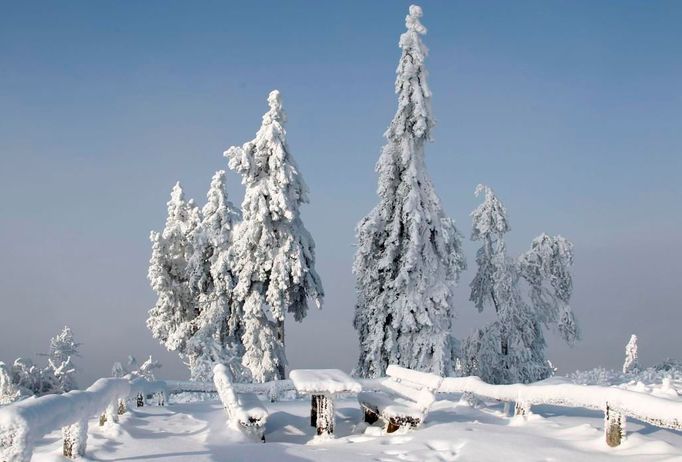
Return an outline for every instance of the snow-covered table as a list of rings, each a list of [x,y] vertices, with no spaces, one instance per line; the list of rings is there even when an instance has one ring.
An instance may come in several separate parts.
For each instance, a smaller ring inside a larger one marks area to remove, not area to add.
[[[291,371],[289,375],[297,392],[301,394],[311,395],[311,426],[316,426],[318,435],[334,436],[334,406],[333,399],[337,394],[346,393],[359,393],[362,388],[360,384],[342,371],[337,369],[300,369]]]

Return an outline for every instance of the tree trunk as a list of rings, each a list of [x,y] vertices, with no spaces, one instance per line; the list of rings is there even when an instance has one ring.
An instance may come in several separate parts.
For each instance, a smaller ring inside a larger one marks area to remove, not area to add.
[[[282,347],[282,351],[285,352],[285,333],[284,318],[276,320],[276,332],[277,338],[280,343]],[[278,371],[279,379],[281,380],[285,379],[285,364],[278,364]]]

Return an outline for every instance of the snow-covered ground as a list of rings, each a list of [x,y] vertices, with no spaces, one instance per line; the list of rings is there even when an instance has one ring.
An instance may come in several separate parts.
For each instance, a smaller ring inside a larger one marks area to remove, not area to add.
[[[453,401],[441,399],[435,403],[424,426],[416,430],[387,436],[379,426],[364,427],[356,400],[351,398],[336,401],[336,440],[316,441],[309,417],[310,401],[301,399],[267,404],[270,411],[265,444],[251,442],[240,433],[228,428],[222,405],[216,401],[175,404],[165,407],[150,406],[132,410],[121,418],[121,424],[98,427],[96,420],[91,421],[86,460],[111,461],[328,461],[501,461],[598,461],[605,460],[650,461],[682,461],[682,434],[628,420],[628,439],[618,448],[607,448],[602,430],[603,416],[602,412],[537,405],[529,418],[504,416],[500,405],[475,409],[453,397]],[[61,457],[61,434],[49,434],[38,446],[33,461],[67,460]]]

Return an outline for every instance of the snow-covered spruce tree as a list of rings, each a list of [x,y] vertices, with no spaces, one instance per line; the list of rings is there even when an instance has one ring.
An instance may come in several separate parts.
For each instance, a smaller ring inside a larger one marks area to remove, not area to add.
[[[355,374],[364,377],[382,376],[390,362],[414,369],[442,374],[450,374],[453,368],[452,357],[454,341],[451,337],[451,320],[453,316],[452,291],[465,265],[460,236],[452,220],[446,216],[427,172],[424,157],[424,144],[430,140],[434,121],[431,111],[431,93],[426,82],[427,72],[423,63],[428,52],[420,39],[427,29],[420,23],[421,7],[411,5],[406,20],[407,31],[401,35],[399,44],[402,54],[396,73],[395,91],[398,96],[398,109],[385,135],[387,140],[376,167],[379,177],[378,187],[379,203],[357,226],[358,246],[353,269],[355,274],[358,296],[353,324],[359,335],[360,355]]]
[[[573,289],[571,270],[573,259],[573,244],[562,236],[549,236],[543,233],[532,241],[531,248],[520,257],[518,262],[521,275],[529,286],[529,300],[536,314],[536,318],[547,328],[556,328],[563,340],[571,346],[580,338],[580,332],[577,322],[569,304]]]
[[[533,240],[531,249],[515,261],[507,255],[504,236],[510,229],[506,210],[490,187],[479,185],[476,189],[476,195],[485,194],[484,202],[472,213],[473,223],[472,240],[483,242],[477,253],[478,270],[472,282],[470,299],[481,312],[487,305],[495,310],[496,320],[484,328],[480,329],[465,341],[462,350],[465,373],[479,376],[484,380],[491,383],[533,382],[551,376],[553,369],[544,356],[545,340],[542,328],[555,327],[567,342],[572,343],[578,338],[578,330],[574,316],[568,304],[572,290],[570,267],[572,263],[572,244],[559,236],[552,238],[544,234]],[[525,300],[521,292],[521,278],[527,282],[529,289],[529,300]]]
[[[65,326],[62,331],[50,340],[50,345],[48,357],[48,364],[47,368],[44,372],[44,377],[51,377],[54,383],[52,392],[67,392],[78,388],[75,378],[77,368],[72,359],[80,355],[79,348],[81,344],[76,342],[70,328]]]
[[[148,279],[158,298],[154,307],[150,310],[147,325],[156,339],[170,351],[177,351],[183,360],[187,361],[188,341],[193,333],[192,322],[197,315],[198,309],[189,284],[188,261],[194,252],[189,236],[199,223],[199,213],[193,202],[185,200],[181,185],[177,183],[173,188],[168,206],[168,215],[163,233],[151,232],[150,237],[152,244],[152,255],[148,272]]]
[[[624,374],[635,372],[639,370],[638,353],[637,336],[633,334],[630,339],[626,346],[625,351],[626,355],[622,370]]]
[[[12,382],[17,385],[22,392],[22,394],[29,395],[40,395],[43,391],[43,371],[39,368],[28,358],[17,358],[12,365],[11,372]]]
[[[235,280],[231,267],[230,254],[233,228],[240,218],[239,211],[227,198],[225,171],[220,170],[214,175],[207,196],[207,202],[202,211],[202,221],[190,235],[193,247],[193,253],[188,265],[190,288],[198,307],[198,314],[192,322],[192,337],[188,340],[187,355],[192,380],[205,381],[211,380],[213,366],[218,363],[227,365],[237,380],[246,379],[240,360],[243,353],[239,315],[236,310],[239,306],[233,300],[232,296]]]
[[[12,380],[10,372],[5,363],[0,361],[0,406],[9,404],[17,400],[22,396],[19,388]]]
[[[238,281],[233,295],[242,307],[242,338],[245,350],[242,363],[251,373],[253,380],[260,382],[284,377],[286,362],[284,343],[284,318],[288,311],[299,322],[307,315],[309,297],[320,307],[324,294],[321,281],[315,269],[314,241],[302,223],[299,210],[301,204],[308,202],[308,191],[286,143],[285,118],[279,91],[273,90],[268,97],[269,111],[265,114],[255,139],[239,147],[233,146],[225,152],[230,168],[240,174],[246,190],[242,208],[243,219],[234,233],[231,269]]]
[[[112,377],[119,378],[123,377],[129,373],[126,369],[122,364],[121,362],[117,361],[112,365],[112,369],[111,373]]]
[[[158,360],[154,360],[151,355],[150,355],[146,361],[140,366],[138,370],[133,372],[136,376],[144,378],[149,381],[153,381],[156,380],[154,371],[161,368],[162,364]]]

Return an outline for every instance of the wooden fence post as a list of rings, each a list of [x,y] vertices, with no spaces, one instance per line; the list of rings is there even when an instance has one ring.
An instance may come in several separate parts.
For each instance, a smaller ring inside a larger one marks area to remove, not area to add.
[[[509,416],[511,408],[511,402],[509,401],[504,401],[503,412],[504,416]]]
[[[118,402],[118,407],[117,411],[118,415],[124,415],[127,410],[126,400],[124,399],[119,399]]]
[[[621,444],[622,441],[625,437],[626,416],[612,409],[606,402],[605,412],[604,427],[606,443],[611,447],[615,447]]]
[[[521,401],[516,401],[515,404],[515,413],[514,411],[515,416],[527,416],[531,414],[531,406],[529,403]]]
[[[28,433],[29,429],[21,425],[19,426],[0,427],[0,461],[5,462],[30,462],[33,452],[33,444],[29,437]]]
[[[63,455],[68,458],[75,459],[85,455],[87,439],[88,423],[87,419],[83,419],[73,424],[62,428],[63,440]]]

